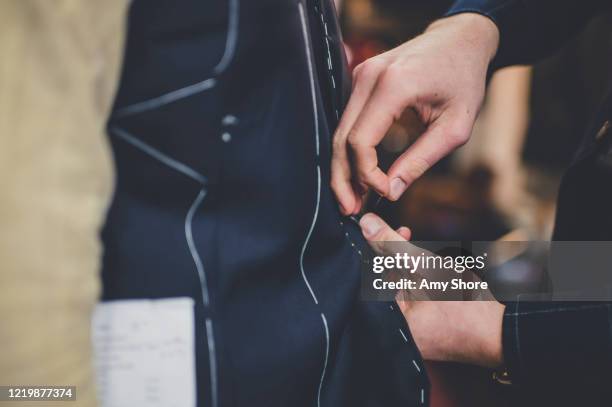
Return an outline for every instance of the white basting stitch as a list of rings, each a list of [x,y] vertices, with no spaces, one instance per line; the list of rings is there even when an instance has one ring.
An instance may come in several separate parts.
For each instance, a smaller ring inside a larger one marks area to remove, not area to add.
[[[175,170],[193,179],[199,183],[204,184],[206,181],[206,177],[194,170],[190,167],[170,157],[122,129],[117,127],[110,128],[110,132],[132,145],[143,152]]]
[[[317,109],[315,88],[314,75],[314,70],[312,60],[309,37],[308,35],[306,22],[304,9],[302,3],[299,3],[298,6],[301,20],[302,30],[307,59],[307,63],[308,67],[311,91],[313,113],[314,117],[314,121],[316,140],[316,151],[317,159],[319,156],[319,133],[318,114]]]
[[[329,346],[330,342],[328,324],[325,315],[321,312],[321,316],[324,327],[325,332],[326,344],[326,351],[325,355],[324,364],[320,380],[318,391],[317,406],[320,407],[321,403],[321,393],[326,372],[328,362],[329,352]]]
[[[113,113],[112,118],[120,118],[155,109],[165,105],[190,96],[212,88],[216,85],[216,79],[210,78],[203,81],[172,91],[160,96],[147,100],[129,105],[118,109]]]
[[[421,404],[424,404],[425,402],[425,395],[424,388],[421,388]]]
[[[408,340],[405,334],[404,333],[400,327],[399,330],[399,331],[405,342],[408,342]]]
[[[210,318],[206,318],[205,323],[206,324],[207,340],[209,356],[209,363],[211,390],[211,407],[218,407],[218,397],[217,374],[217,365],[215,344],[214,337],[212,321]]]
[[[316,204],[312,222],[301,250],[300,259],[300,267],[303,280],[309,291],[312,297],[315,304],[318,304],[318,300],[310,284],[305,272],[303,263],[306,250],[317,220],[320,203],[321,177],[321,173],[319,165],[317,165],[317,187]]]
[[[393,305],[389,305],[390,310],[392,310],[393,312],[394,308]]]
[[[238,35],[239,5],[239,0],[229,0],[228,22],[228,26],[225,51],[221,59],[215,67],[213,72],[217,75],[225,71],[233,58],[235,51]]]
[[[334,89],[336,88],[335,79],[334,81],[334,77],[333,75],[331,76],[332,84],[332,85]]]
[[[344,232],[345,236],[347,240],[351,245],[351,247],[355,248],[355,250],[359,256],[362,260],[363,262],[363,254],[361,250],[357,249],[357,245],[353,242],[348,232],[346,231],[344,231],[344,222],[341,220],[339,220],[339,223]]]
[[[412,362],[416,369],[420,374],[421,370],[416,361],[413,358]]]

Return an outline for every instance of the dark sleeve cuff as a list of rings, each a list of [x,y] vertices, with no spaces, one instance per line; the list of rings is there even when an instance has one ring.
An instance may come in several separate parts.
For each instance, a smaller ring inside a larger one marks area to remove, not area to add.
[[[514,384],[541,382],[548,380],[558,383],[574,380],[581,380],[594,375],[609,374],[609,366],[612,361],[611,348],[610,303],[517,302],[507,304],[503,319],[502,338],[504,361]]]
[[[533,25],[531,21],[532,17],[521,1],[515,0],[457,0],[446,14],[448,16],[469,12],[480,14],[489,18],[497,25],[500,33],[500,41],[497,54],[492,63],[493,68],[499,68],[510,65],[531,63],[534,56],[527,45],[530,43],[529,38],[533,35],[532,30]]]

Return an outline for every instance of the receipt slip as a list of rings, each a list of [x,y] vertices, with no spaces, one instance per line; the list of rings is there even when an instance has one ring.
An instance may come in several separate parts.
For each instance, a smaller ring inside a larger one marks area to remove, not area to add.
[[[98,304],[94,312],[92,324],[92,332],[98,396],[101,407],[196,407],[194,331],[194,300],[187,297],[154,300],[126,300],[105,302]]]

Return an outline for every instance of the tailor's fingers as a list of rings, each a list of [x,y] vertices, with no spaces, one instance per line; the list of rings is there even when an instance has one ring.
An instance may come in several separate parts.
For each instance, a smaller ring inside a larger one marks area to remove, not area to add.
[[[373,58],[357,66],[353,72],[354,82],[353,90],[333,138],[333,148],[331,170],[331,187],[340,205],[341,212],[345,215],[353,215],[358,213],[361,208],[360,192],[355,188],[349,155],[347,149],[347,143],[348,135],[355,121],[361,112],[377,82],[378,77],[384,66],[381,58]]]
[[[396,202],[409,186],[427,170],[442,158],[465,143],[469,138],[472,128],[473,120],[460,114],[445,112],[442,116],[429,126],[425,133],[396,160],[389,169],[388,174],[390,181],[390,190],[389,199]]]

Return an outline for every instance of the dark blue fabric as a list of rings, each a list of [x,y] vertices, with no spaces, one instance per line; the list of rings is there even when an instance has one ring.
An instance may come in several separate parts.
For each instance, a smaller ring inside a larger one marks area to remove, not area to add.
[[[401,314],[388,303],[366,303],[359,300],[360,265],[364,257],[364,242],[354,222],[341,217],[329,186],[331,138],[350,89],[335,14],[331,2],[285,0],[229,1],[204,2],[197,0],[136,0],[131,7],[123,74],[109,128],[117,174],[116,190],[103,235],[105,246],[103,275],[104,299],[190,297],[196,301],[196,361],[199,406],[224,406],[317,406],[320,392],[320,406],[405,406],[427,404],[428,386],[423,366]],[[210,302],[206,304],[194,254],[186,236],[189,227],[204,271]],[[216,371],[210,368],[209,336],[214,337]],[[236,40],[231,37],[232,7],[237,7]],[[312,64],[312,82],[305,44],[304,29]],[[215,327],[207,332],[207,320]],[[302,25],[300,7],[307,23]]]

